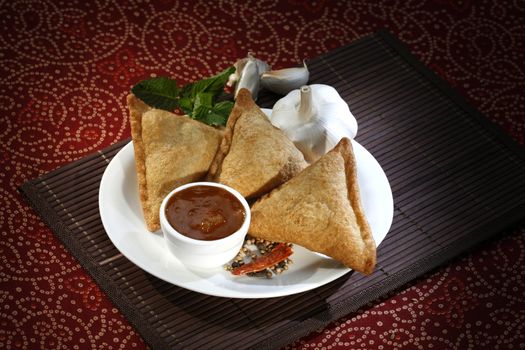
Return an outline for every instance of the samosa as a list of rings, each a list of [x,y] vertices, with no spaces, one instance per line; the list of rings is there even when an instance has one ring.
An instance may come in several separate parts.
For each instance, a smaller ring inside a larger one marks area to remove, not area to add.
[[[202,179],[207,173],[222,137],[222,131],[192,119],[187,116],[182,116],[166,111],[152,108],[130,93],[127,98],[129,112],[140,198],[147,227],[152,232],[160,229],[159,208],[164,197],[173,189],[184,184]]]
[[[220,147],[210,168],[207,180],[219,182],[234,188],[248,199],[261,196],[294,176],[307,166],[303,155],[279,128],[274,127],[266,116],[254,102],[248,90],[242,88],[237,96],[235,105],[229,117]]]
[[[367,274],[373,271],[376,259],[376,249],[371,230],[365,216],[360,199],[356,164],[350,139],[343,138],[333,149],[296,176],[257,201],[252,207],[251,213],[252,217],[249,231],[252,236],[272,241],[295,243],[313,251],[327,255],[355,270]]]

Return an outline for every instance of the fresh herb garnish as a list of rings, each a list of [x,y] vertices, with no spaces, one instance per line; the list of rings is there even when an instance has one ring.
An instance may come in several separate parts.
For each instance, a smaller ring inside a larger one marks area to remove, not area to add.
[[[206,92],[202,92],[198,93],[195,99],[193,110],[191,116],[194,119],[199,120],[207,124],[212,125],[225,125],[233,106],[233,101],[223,101],[216,103],[213,102],[213,97],[211,93]]]
[[[179,106],[178,99],[179,99],[180,91],[175,80],[163,77],[156,77],[146,80],[144,80],[135,85],[132,89],[133,94],[142,100],[147,104],[155,108],[172,111]]]
[[[233,101],[224,100],[224,88],[229,76],[235,72],[235,67],[230,67],[215,76],[192,83],[179,88],[175,80],[163,77],[157,77],[142,81],[135,85],[132,89],[133,94],[142,100],[151,107],[172,111],[178,108],[192,118],[213,126],[224,126],[233,107]]]

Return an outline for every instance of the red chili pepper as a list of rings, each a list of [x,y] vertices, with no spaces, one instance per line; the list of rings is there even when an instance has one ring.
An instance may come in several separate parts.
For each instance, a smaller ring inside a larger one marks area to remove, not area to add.
[[[286,244],[282,243],[279,243],[268,253],[255,259],[251,262],[240,266],[233,269],[232,272],[235,275],[240,275],[260,271],[268,268],[284,260],[292,254],[293,252],[292,248]]]

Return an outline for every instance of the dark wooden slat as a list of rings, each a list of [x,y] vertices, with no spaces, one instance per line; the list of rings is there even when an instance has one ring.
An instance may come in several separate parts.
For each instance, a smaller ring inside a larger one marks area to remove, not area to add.
[[[94,154],[90,155],[78,160],[62,166],[59,168],[41,177],[40,183],[44,186],[44,183],[50,185],[64,183],[66,179],[69,180],[66,174],[77,172],[79,168],[89,168],[93,164],[100,164],[102,159],[106,165],[111,158],[126,144],[130,141],[129,140],[125,140],[108,147],[103,151],[99,151]]]
[[[422,232],[419,228],[411,226],[406,230],[402,232],[397,232],[397,239],[389,244],[385,244],[384,249],[379,248],[378,260],[382,265],[388,265],[389,262],[403,254],[403,251],[411,247],[418,249],[424,246],[432,247],[432,246],[437,244],[432,241],[431,237],[428,233]]]

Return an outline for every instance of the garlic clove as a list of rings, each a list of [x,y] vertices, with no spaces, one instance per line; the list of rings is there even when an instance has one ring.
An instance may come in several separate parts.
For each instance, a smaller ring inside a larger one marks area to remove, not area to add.
[[[295,89],[299,88],[307,83],[309,78],[309,71],[304,60],[303,63],[303,67],[291,68],[287,68],[279,70],[269,71],[261,75],[261,85],[265,88],[273,92],[284,95]]]
[[[260,86],[260,82],[258,69],[256,60],[253,58],[249,58],[243,68],[241,72],[240,77],[237,83],[235,88],[235,92],[234,96],[236,97],[240,89],[245,88],[249,90],[254,100],[256,100],[259,90]]]
[[[260,75],[261,75],[269,71],[270,71],[271,68],[269,64],[264,61],[260,60],[255,58],[259,74]]]
[[[229,76],[229,78],[227,84],[230,87],[235,85],[236,82],[240,80],[242,72],[248,60],[248,58],[243,58],[236,61],[233,66],[235,67],[235,72]]]
[[[260,75],[265,72],[270,70],[270,66],[265,62],[254,57],[252,53],[248,51],[247,57],[237,60],[234,64],[236,71],[229,77],[227,85],[230,86],[235,86],[235,98],[238,92],[241,88],[247,88],[251,93],[255,101],[260,87]]]

